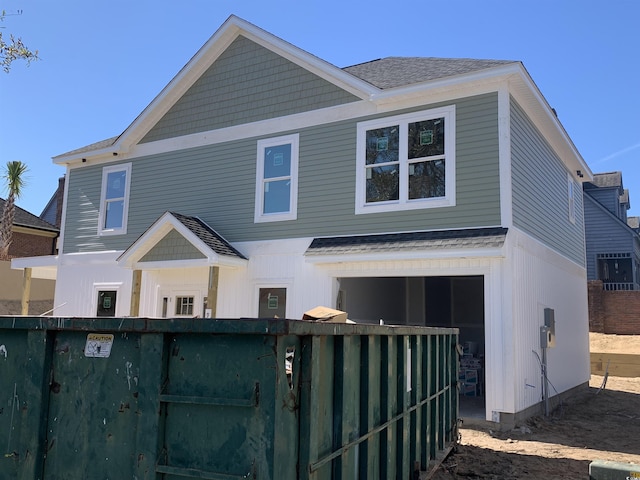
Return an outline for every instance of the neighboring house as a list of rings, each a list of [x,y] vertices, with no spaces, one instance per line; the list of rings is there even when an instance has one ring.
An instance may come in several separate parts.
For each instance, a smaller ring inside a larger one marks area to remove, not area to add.
[[[24,272],[13,270],[9,261],[0,261],[0,315],[14,315],[22,313],[41,314],[52,308],[54,295],[54,277],[44,277],[33,281],[25,291],[22,284],[26,281]],[[9,249],[10,258],[42,256],[48,256],[54,253],[59,230],[53,225],[21,208],[16,205],[13,227],[13,239]],[[4,210],[5,200],[0,197],[0,213]],[[29,271],[25,274],[29,276]]]
[[[12,242],[9,248],[9,258],[51,255],[55,252],[57,238],[59,234],[59,230],[56,226],[29,212],[17,206],[16,205],[13,226],[13,233]],[[5,209],[5,199],[0,198],[0,213]]]
[[[64,196],[64,192],[65,176],[58,178],[58,187],[52,196],[40,215],[40,218],[59,228],[61,227],[63,202]]]
[[[623,187],[622,172],[594,173],[592,181],[583,183],[584,199],[587,270],[588,280],[601,280],[605,290],[640,290],[640,239],[637,228],[633,228],[635,217],[627,218],[627,212],[630,208],[629,191]]]
[[[506,423],[539,408],[541,396],[541,333],[545,307],[555,310],[556,347],[548,350],[548,376],[559,393],[587,383],[590,375],[582,181],[592,179],[590,170],[520,61],[390,57],[340,69],[236,17],[231,17],[121,135],[53,158],[56,163],[67,167],[61,248],[57,258],[14,260],[14,268],[32,267],[35,274],[57,270],[56,315],[68,316],[219,317],[299,317],[317,304],[342,309],[355,321],[459,327],[461,339],[484,365],[483,417]]]

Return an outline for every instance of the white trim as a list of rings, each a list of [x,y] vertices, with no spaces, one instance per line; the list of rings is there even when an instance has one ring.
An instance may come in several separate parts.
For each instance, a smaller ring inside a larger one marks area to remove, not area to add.
[[[170,212],[166,212],[155,221],[142,235],[117,258],[117,264],[127,268],[144,270],[170,268],[216,266],[240,267],[247,264],[247,260],[237,257],[217,254],[190,230],[179,221],[170,213]],[[140,262],[141,258],[153,248],[167,233],[174,229],[203,254],[205,258],[199,259],[158,261],[150,262]]]
[[[116,291],[116,302],[114,316],[115,317],[125,316],[127,314],[123,314],[121,305],[122,301],[121,294],[121,289],[123,285],[123,282],[94,282],[93,284],[91,314],[93,316],[97,316],[97,305],[99,291]]]
[[[66,218],[69,195],[68,192],[69,192],[70,174],[71,167],[67,164],[65,175],[64,188],[62,202],[61,220],[59,237],[57,241],[58,253],[59,256],[62,256],[64,252],[64,244],[66,224]]]
[[[512,226],[513,222],[513,211],[511,157],[511,117],[510,98],[508,86],[509,85],[505,84],[498,89],[498,142],[500,194],[501,225],[508,228]]]
[[[444,249],[422,250],[414,250],[403,252],[396,251],[351,254],[317,255],[311,255],[304,257],[307,263],[322,265],[325,264],[335,264],[351,262],[375,262],[392,261],[415,260],[467,258],[467,259],[498,258],[504,258],[506,254],[504,247],[487,248],[481,249],[477,248],[463,249]]]
[[[98,224],[98,236],[111,235],[121,235],[127,233],[127,226],[130,188],[131,182],[131,163],[103,167],[102,176],[102,183],[100,201],[100,206]],[[122,217],[122,226],[118,228],[104,228],[105,217],[106,213],[106,198],[107,184],[109,173],[124,171],[126,175],[125,180]]]
[[[290,135],[258,140],[257,145],[256,178],[255,201],[254,222],[257,223],[293,220],[297,219],[298,177],[299,145],[299,133]],[[264,177],[265,151],[268,147],[283,146],[290,145],[290,168],[289,175],[271,179],[267,182]],[[270,181],[280,181],[289,179],[289,207],[288,211],[275,213],[264,213],[264,193]]]
[[[362,214],[452,206],[456,205],[455,176],[456,169],[455,136],[456,126],[455,105],[387,117],[357,123],[356,183],[355,214]],[[445,196],[441,197],[412,200],[408,199],[408,181],[409,175],[408,168],[409,164],[407,150],[407,129],[409,123],[433,119],[439,117],[445,118]],[[391,126],[395,124],[399,124],[399,167],[400,191],[398,200],[370,203],[366,203],[366,134],[368,130]]]
[[[567,171],[567,185],[568,207],[568,218],[571,223],[574,224],[576,223],[576,188],[577,188],[572,175]]]
[[[283,280],[279,281],[277,280],[273,282],[267,281],[254,282],[254,294],[253,292],[254,299],[252,309],[254,318],[258,318],[259,314],[260,288],[261,289],[284,288],[286,291],[285,318],[292,318],[291,309],[291,303],[290,299],[293,298],[293,289],[294,281],[292,280]]]

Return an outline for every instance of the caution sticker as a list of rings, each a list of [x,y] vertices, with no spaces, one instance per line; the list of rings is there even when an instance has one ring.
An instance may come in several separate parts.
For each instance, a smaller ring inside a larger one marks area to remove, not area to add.
[[[109,358],[114,338],[114,334],[105,334],[91,333],[87,335],[87,339],[84,351],[86,357]]]

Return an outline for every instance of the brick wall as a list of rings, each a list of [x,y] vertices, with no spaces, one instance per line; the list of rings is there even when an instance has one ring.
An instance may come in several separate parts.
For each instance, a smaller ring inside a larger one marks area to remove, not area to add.
[[[14,232],[12,238],[12,243],[9,250],[9,256],[14,258],[19,257],[25,257],[47,255],[52,255],[55,243],[55,238],[24,233],[18,232]]]
[[[609,334],[627,334],[640,335],[640,291],[607,291],[603,290],[601,281],[589,281],[588,286],[589,316],[590,331]]]

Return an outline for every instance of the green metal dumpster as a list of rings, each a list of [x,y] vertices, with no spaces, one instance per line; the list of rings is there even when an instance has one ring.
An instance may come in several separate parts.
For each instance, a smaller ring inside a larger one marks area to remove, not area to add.
[[[457,329],[329,323],[278,319],[170,319],[110,318],[88,319],[0,317],[0,449],[0,479],[269,479],[411,479],[457,439]]]

